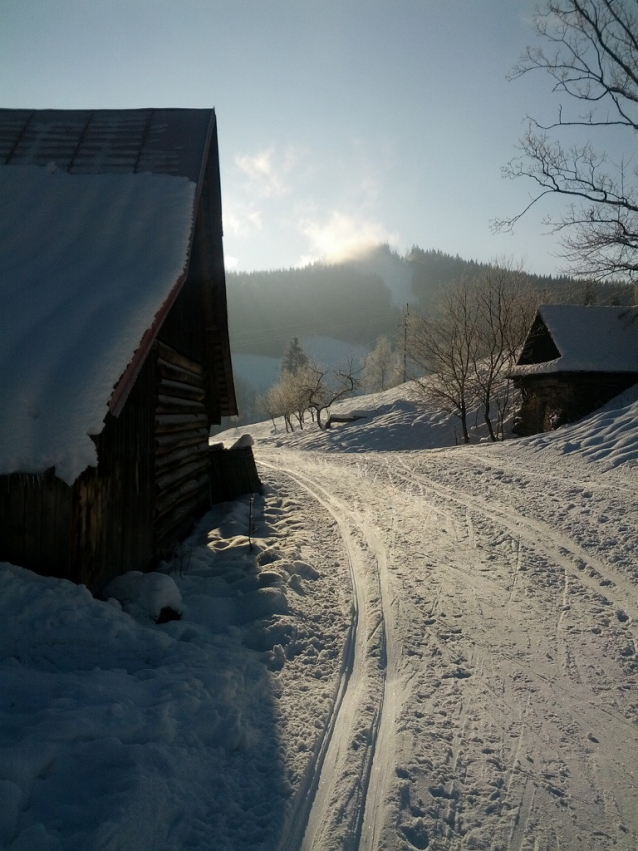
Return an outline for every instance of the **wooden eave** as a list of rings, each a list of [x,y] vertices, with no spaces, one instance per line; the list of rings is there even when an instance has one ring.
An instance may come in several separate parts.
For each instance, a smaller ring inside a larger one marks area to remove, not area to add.
[[[214,184],[207,189],[213,194],[221,228],[221,192],[219,183],[218,158],[216,139],[216,117],[213,110],[210,119],[194,201],[186,267],[155,316],[152,324],[145,333],[130,363],[115,386],[109,404],[109,411],[117,417],[121,411],[146,358],[150,351],[162,325],[187,279],[196,231],[201,219],[203,190],[206,181]],[[206,336],[208,341],[211,369],[214,373],[211,378],[220,401],[218,416],[230,416],[237,413],[237,407],[232,372],[229,343],[223,257],[218,259],[222,283],[217,285],[214,295],[205,286],[203,294],[206,323]],[[215,322],[214,335],[210,331],[209,316],[219,316],[222,322]]]

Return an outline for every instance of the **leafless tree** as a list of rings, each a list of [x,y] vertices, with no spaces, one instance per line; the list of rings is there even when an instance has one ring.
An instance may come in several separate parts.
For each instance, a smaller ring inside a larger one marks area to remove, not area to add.
[[[261,407],[275,423],[276,418],[283,416],[287,432],[294,432],[293,417],[297,421],[299,428],[303,428],[306,413],[310,411],[320,428],[323,428],[322,414],[329,409],[331,405],[356,391],[359,385],[357,374],[350,362],[346,368],[331,370],[321,368],[313,363],[299,368],[296,372],[283,371],[278,382],[270,387],[266,394],[259,399]]]
[[[445,292],[436,311],[427,317],[412,315],[410,326],[410,354],[423,374],[416,382],[426,402],[459,418],[464,443],[469,443],[468,416],[471,409],[477,406],[484,419],[491,440],[502,439],[504,421],[514,402],[514,394],[506,378],[507,371],[514,364],[532,321],[538,300],[528,286],[524,272],[502,266],[490,268],[479,280],[464,280]]]
[[[299,427],[303,429],[305,413],[308,409],[306,387],[307,382],[306,373],[309,368],[305,367],[295,372],[283,371],[279,381],[270,387],[265,396],[262,405],[273,421],[277,417],[283,417],[287,433],[294,431],[293,416],[297,421]]]
[[[330,370],[320,367],[315,364],[303,370],[302,379],[302,385],[305,396],[307,408],[314,412],[319,428],[324,428],[322,416],[334,403],[354,393],[359,388],[359,379],[353,365],[350,361],[346,367]]]
[[[604,133],[608,139],[617,142],[624,131],[638,131],[638,7],[635,0],[548,0],[535,18],[536,33],[543,39],[544,47],[529,47],[510,74],[513,79],[537,70],[546,71],[553,80],[553,91],[567,96],[567,109],[561,104],[555,120],[547,125],[529,117],[526,132],[520,143],[521,156],[514,158],[502,171],[509,178],[527,177],[536,183],[537,190],[529,204],[515,217],[494,222],[495,229],[511,229],[521,216],[547,194],[563,197],[569,202],[566,211],[557,217],[548,216],[545,220],[552,230],[562,234],[565,256],[577,274],[601,280],[624,273],[633,279],[638,271],[638,167],[629,161],[614,163],[604,150],[598,151],[590,139],[573,145],[574,132]],[[626,136],[631,157],[634,153],[636,137]]]
[[[400,382],[400,374],[397,361],[397,354],[393,349],[387,336],[382,336],[378,340],[374,348],[365,359],[363,367],[362,382],[364,389],[369,392],[382,391],[394,386]]]
[[[473,290],[471,282],[463,281],[444,294],[435,313],[426,317],[411,313],[408,333],[411,358],[423,375],[417,379],[417,385],[426,401],[459,418],[464,442],[470,442],[467,420],[469,408],[474,400],[476,391],[474,365],[478,357],[477,348],[479,343],[472,296]]]
[[[473,365],[474,394],[479,404],[491,440],[502,439],[504,420],[514,400],[512,390],[506,378],[507,371],[513,366],[533,320],[537,304],[537,296],[528,285],[526,275],[520,270],[513,270],[503,266],[492,268],[473,284],[470,297],[473,303],[476,326],[476,342]],[[496,413],[496,429],[494,425],[493,409]]]

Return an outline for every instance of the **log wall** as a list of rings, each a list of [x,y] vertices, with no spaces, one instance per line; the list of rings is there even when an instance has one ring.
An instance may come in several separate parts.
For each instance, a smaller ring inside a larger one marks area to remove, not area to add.
[[[527,436],[552,430],[560,426],[577,420],[596,410],[638,381],[638,374],[570,373],[557,373],[545,375],[521,377],[514,379],[516,386],[522,390],[523,400],[513,432],[521,436]]]

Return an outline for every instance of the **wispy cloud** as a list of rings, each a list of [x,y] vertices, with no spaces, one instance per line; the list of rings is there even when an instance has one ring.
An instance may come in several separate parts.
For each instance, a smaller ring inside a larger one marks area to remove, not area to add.
[[[260,232],[263,228],[263,223],[261,211],[252,203],[241,202],[231,196],[227,196],[224,203],[223,218],[223,222],[224,234],[236,237],[248,237]]]
[[[320,260],[327,263],[335,263],[355,259],[380,243],[386,243],[396,246],[399,241],[399,234],[390,233],[380,221],[365,217],[357,213],[347,213],[334,210],[322,221],[312,217],[304,217],[299,221],[298,230],[307,238],[309,251],[300,258],[305,263]]]
[[[302,152],[290,147],[282,154],[278,153],[275,148],[271,147],[254,155],[240,154],[235,157],[235,165],[248,180],[245,187],[249,192],[263,198],[276,198],[287,194],[291,191],[287,177],[300,158]]]

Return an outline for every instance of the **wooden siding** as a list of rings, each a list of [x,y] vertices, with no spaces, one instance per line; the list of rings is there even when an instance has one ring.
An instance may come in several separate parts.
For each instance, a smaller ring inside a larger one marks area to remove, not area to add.
[[[157,554],[167,556],[177,542],[199,516],[206,511],[210,504],[208,469],[208,445],[209,423],[206,407],[205,373],[202,365],[158,340],[157,347],[157,365],[158,377],[155,416],[156,455],[155,460],[156,475],[154,525],[154,547]]]
[[[107,416],[104,430],[96,439],[99,467],[86,470],[74,485],[74,547],[73,562],[86,578],[80,579],[90,587],[98,590],[113,577],[130,570],[148,568],[153,557],[152,524],[154,482],[154,434],[153,401],[155,393],[155,358],[148,357],[119,417]]]
[[[0,534],[0,557],[45,575],[53,575],[82,583],[97,591],[113,577],[131,569],[144,569],[150,565],[153,556],[152,521],[154,483],[154,433],[153,402],[155,395],[155,360],[148,357],[119,418],[107,415],[103,432],[96,439],[99,467],[88,467],[71,487],[55,477],[52,470],[40,476],[22,474],[0,477],[0,515],[3,519]]]
[[[37,475],[17,473],[0,477],[0,559],[57,577],[71,578],[70,571],[72,519],[72,506],[71,489],[50,471]]]

